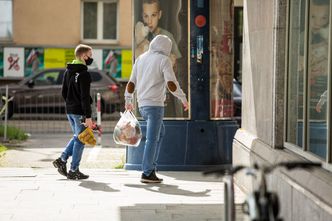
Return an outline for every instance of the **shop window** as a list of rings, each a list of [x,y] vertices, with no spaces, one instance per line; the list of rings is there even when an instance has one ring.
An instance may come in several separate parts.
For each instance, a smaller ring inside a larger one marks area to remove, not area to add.
[[[12,39],[12,0],[0,0],[0,41],[3,40],[8,40]]]
[[[210,2],[210,40],[211,38],[210,46],[211,50],[210,59],[210,108],[211,112],[210,115],[211,119],[227,119],[234,118],[236,112],[239,118],[241,115],[241,85],[239,81],[234,78],[233,59],[234,55],[233,42],[233,28],[232,1],[220,1],[214,0]],[[232,93],[235,91],[239,93],[236,94]],[[235,99],[234,95],[239,96]]]
[[[243,50],[242,51],[243,43],[243,7],[234,7],[234,29],[233,27],[234,33],[234,38],[233,36],[234,42],[234,78],[240,82],[241,84],[242,82],[242,64],[243,56],[242,58]]]
[[[84,41],[95,42],[115,42],[117,39],[117,29],[118,5],[116,0],[110,0],[96,1],[90,0],[88,1],[83,1],[82,5],[83,9],[82,32],[82,37]]]
[[[288,72],[287,103],[287,125],[286,142],[292,146],[296,147],[301,150],[311,153],[322,159],[328,159],[327,153],[331,146],[328,146],[328,120],[331,116],[331,111],[328,111],[330,100],[329,93],[330,89],[329,85],[331,81],[329,70],[331,51],[329,51],[330,45],[329,37],[330,33],[330,0],[292,0],[288,2],[290,7],[289,26],[289,37],[288,44],[289,48],[288,57]]]

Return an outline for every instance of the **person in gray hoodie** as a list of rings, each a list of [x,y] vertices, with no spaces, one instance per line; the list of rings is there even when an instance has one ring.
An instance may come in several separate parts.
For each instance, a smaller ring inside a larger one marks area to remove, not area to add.
[[[151,42],[148,50],[137,58],[133,67],[130,79],[126,87],[125,94],[125,106],[126,110],[133,111],[133,96],[136,90],[137,96],[137,100],[140,114],[147,123],[146,134],[146,139],[143,156],[142,165],[142,170],[141,183],[158,183],[162,182],[162,179],[158,178],[156,174],[157,161],[165,130],[163,122],[164,110],[164,104],[166,97],[166,91],[167,89],[182,102],[185,111],[188,111],[188,104],[186,96],[180,87],[173,70],[170,55],[172,47],[172,42],[170,38],[165,35],[157,35]]]

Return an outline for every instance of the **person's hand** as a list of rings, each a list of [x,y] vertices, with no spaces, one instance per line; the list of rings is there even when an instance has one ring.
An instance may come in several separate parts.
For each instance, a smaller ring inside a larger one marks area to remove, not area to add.
[[[89,128],[93,129],[93,123],[91,118],[86,118],[85,121],[86,122],[82,124],[86,127],[90,127]]]
[[[131,103],[129,103],[125,105],[125,109],[128,111],[132,111],[134,108],[133,104]]]
[[[139,22],[136,23],[135,28],[135,38],[136,44],[140,44],[147,36],[149,32],[149,28],[143,24],[143,23],[139,21]]]
[[[188,111],[189,107],[188,102],[185,102],[183,103],[184,111]]]
[[[321,111],[321,106],[318,102],[315,108],[318,113],[322,112]]]

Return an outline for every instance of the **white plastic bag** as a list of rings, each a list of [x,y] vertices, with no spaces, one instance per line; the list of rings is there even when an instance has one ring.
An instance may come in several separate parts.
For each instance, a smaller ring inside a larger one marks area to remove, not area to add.
[[[138,121],[132,112],[127,110],[123,113],[120,113],[121,117],[114,129],[113,136],[115,143],[128,146],[133,146],[137,147],[139,144],[141,140],[142,136],[141,128]]]

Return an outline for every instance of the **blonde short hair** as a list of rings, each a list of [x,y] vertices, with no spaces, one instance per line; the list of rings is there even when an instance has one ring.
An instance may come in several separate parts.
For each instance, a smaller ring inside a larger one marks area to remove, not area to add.
[[[90,46],[82,44],[79,44],[75,49],[75,56],[78,58],[82,56],[83,54],[88,52],[89,51],[93,49],[90,47]]]

